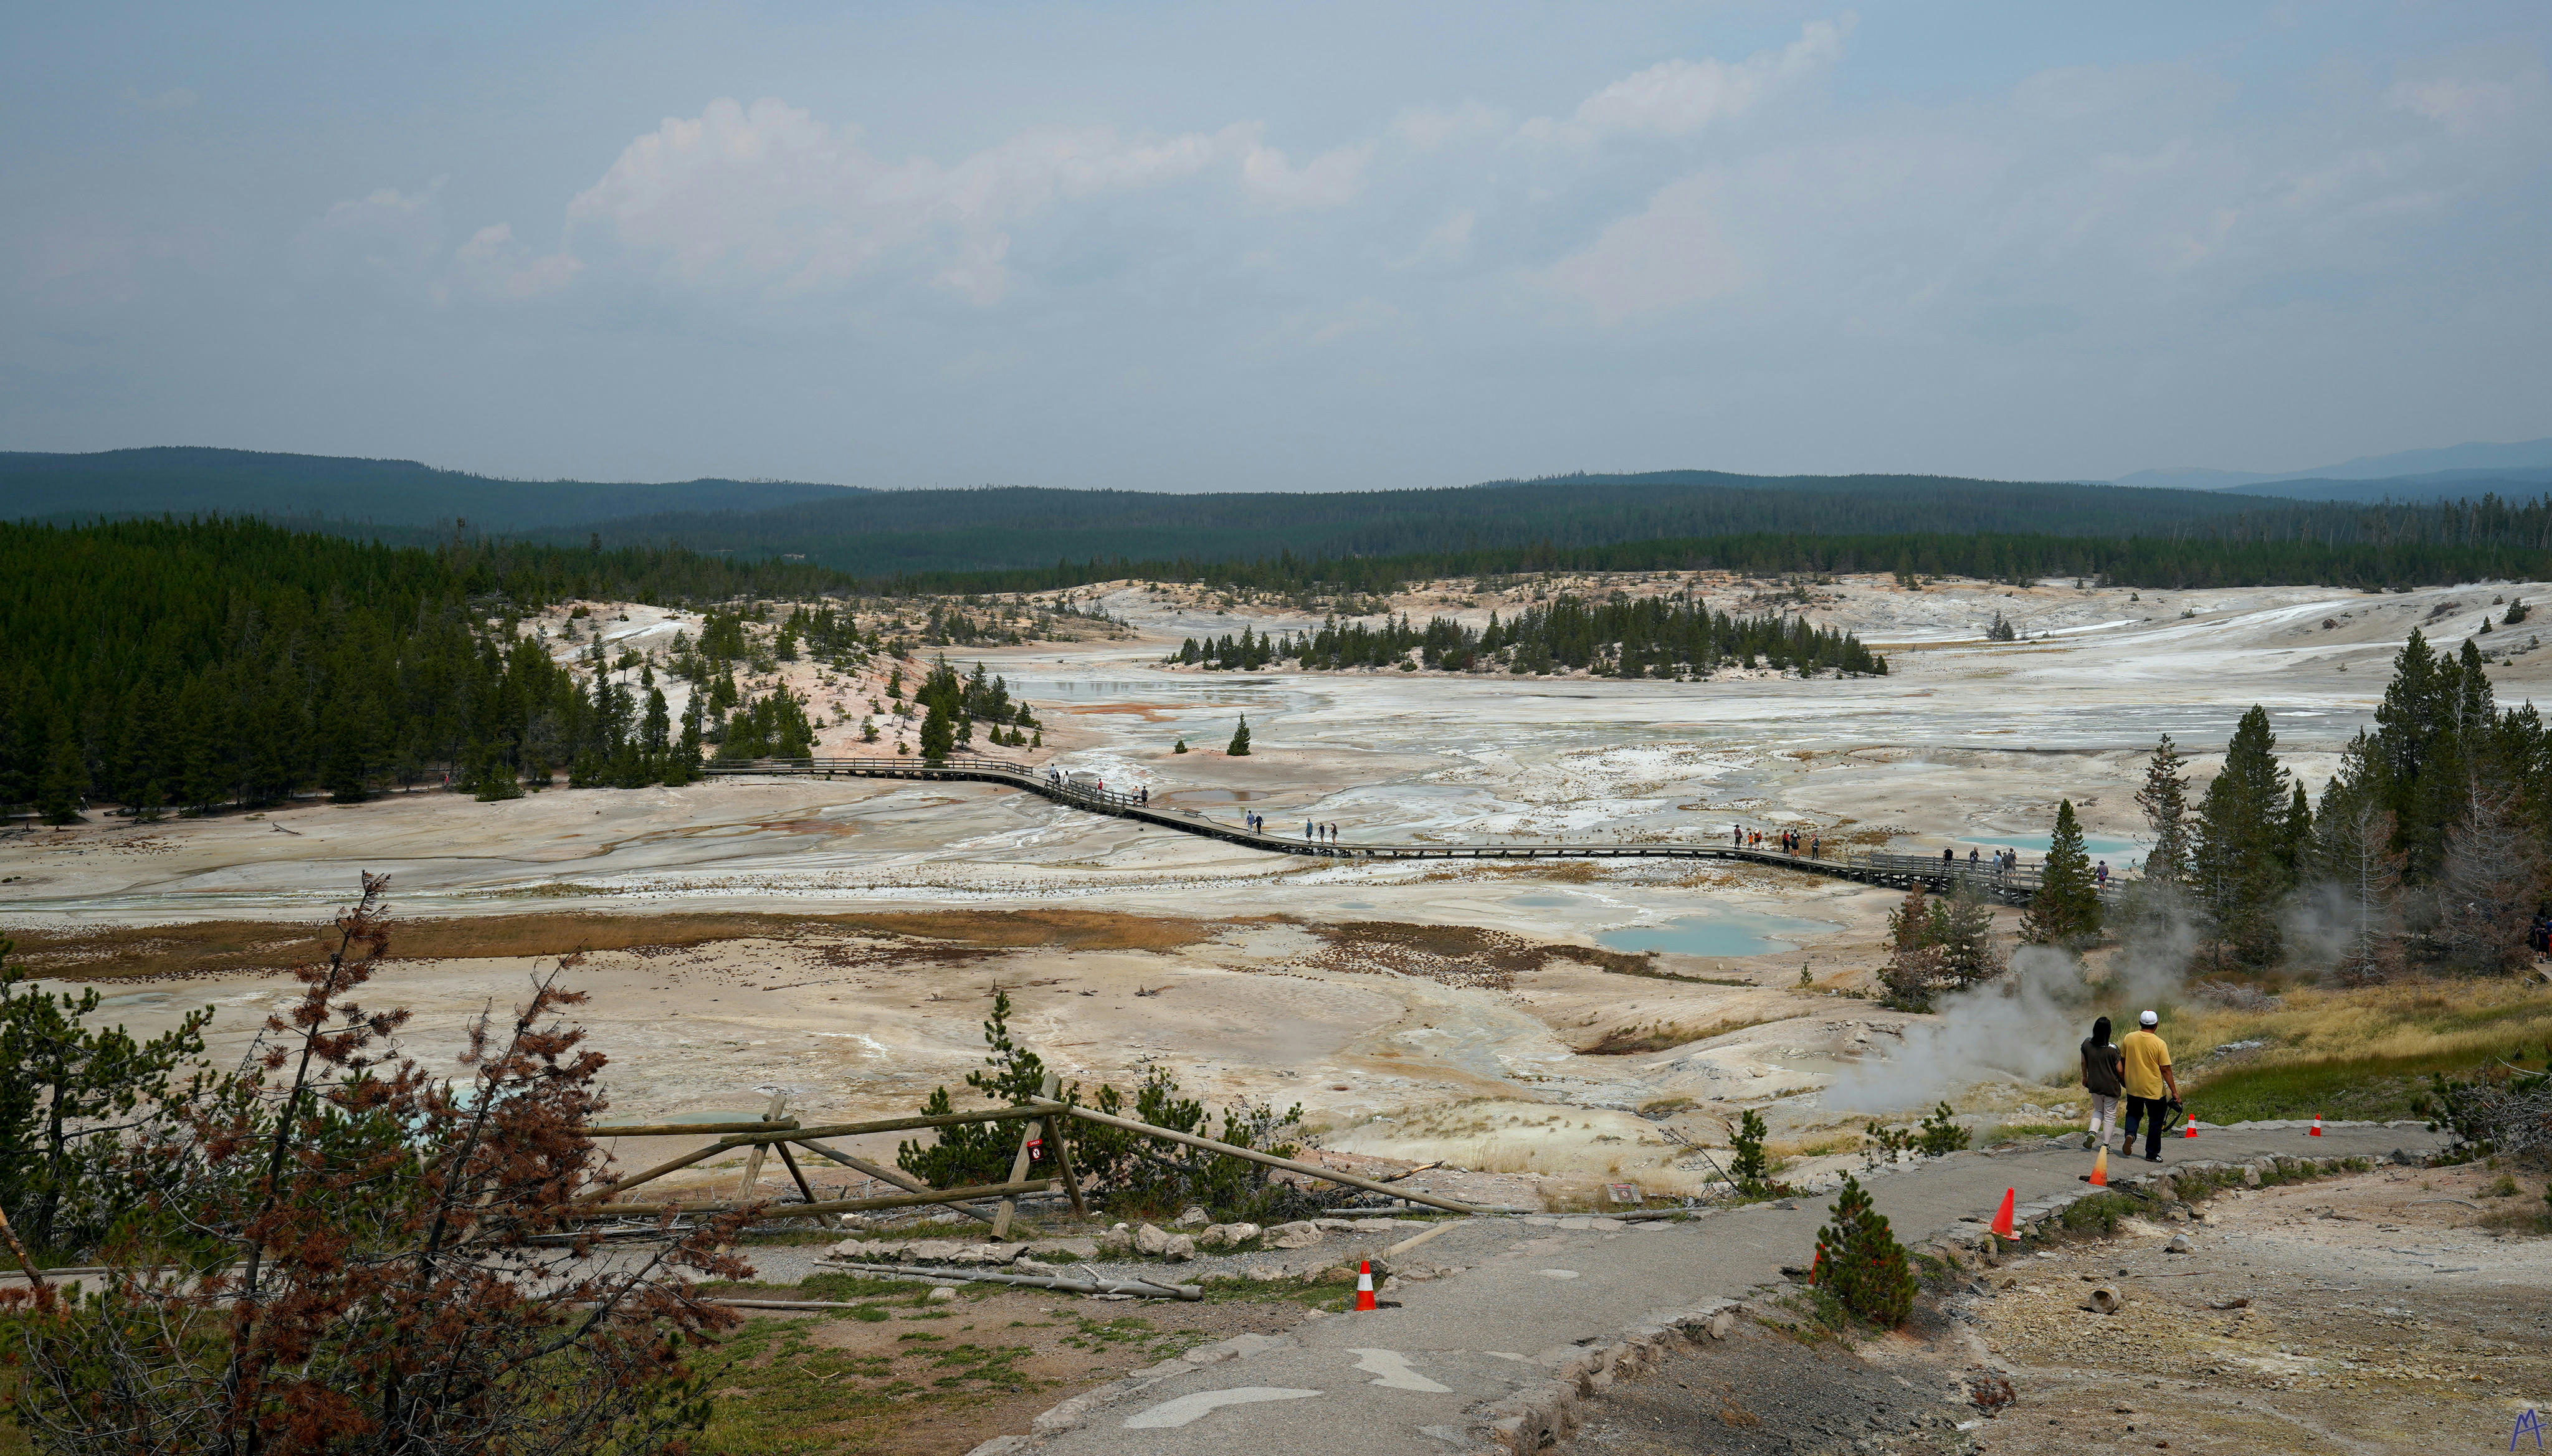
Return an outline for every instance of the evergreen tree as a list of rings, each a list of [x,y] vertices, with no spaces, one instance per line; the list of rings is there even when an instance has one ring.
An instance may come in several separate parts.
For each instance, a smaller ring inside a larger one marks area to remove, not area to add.
[[[41,817],[49,824],[62,825],[81,821],[80,809],[86,788],[86,772],[79,746],[66,720],[56,720],[38,783],[36,806]]]
[[[2227,746],[2225,764],[2200,800],[2192,862],[2192,889],[2212,920],[2213,945],[2245,965],[2273,965],[2284,947],[2278,909],[2291,883],[2286,822],[2289,803],[2284,773],[2275,754],[2276,740],[2264,708],[2256,705],[2244,714]]]
[[[1237,726],[1227,746],[1226,755],[1232,757],[1248,756],[1251,752],[1251,743],[1249,731],[1244,713],[1240,718]]]
[[[2060,803],[2040,884],[2020,921],[2022,938],[2032,943],[2079,948],[2100,938],[2103,909],[2073,804],[2067,798]]]
[[[996,1185],[1007,1181],[1019,1136],[1017,1123],[958,1124],[937,1129],[935,1145],[899,1144],[898,1166],[937,1188]],[[1008,1024],[1012,1008],[1008,991],[997,988],[993,1007],[982,1033],[988,1048],[984,1071],[969,1072],[965,1083],[976,1092],[1003,1105],[1021,1105],[1041,1095],[1046,1071],[1039,1056],[1014,1041]],[[946,1087],[935,1088],[922,1107],[923,1115],[944,1115],[955,1109]]]
[[[955,730],[952,714],[944,703],[934,700],[929,705],[918,735],[920,753],[925,759],[936,761],[946,758],[955,745]]]
[[[2156,839],[2144,865],[2142,878],[2149,883],[2179,884],[2187,876],[2190,851],[2183,756],[2179,753],[2169,735],[2164,733],[2148,764],[2145,781],[2135,797]]]
[[[1934,926],[1930,899],[1920,880],[1912,884],[1899,907],[1889,914],[1890,956],[1878,975],[1889,992],[1888,1003],[1900,1009],[1919,1011],[1930,1010],[1933,996],[1945,978],[1941,953],[1933,938]]]
[[[1883,1328],[1896,1328],[1908,1317],[1917,1287],[1905,1248],[1893,1237],[1889,1221],[1875,1211],[1872,1201],[1854,1175],[1847,1174],[1837,1201],[1830,1207],[1831,1221],[1819,1230],[1809,1278],[1812,1285],[1827,1290],[1851,1312]]]

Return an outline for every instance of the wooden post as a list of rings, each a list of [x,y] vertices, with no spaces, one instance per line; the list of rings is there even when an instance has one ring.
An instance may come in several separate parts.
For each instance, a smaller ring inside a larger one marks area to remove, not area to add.
[[[744,1171],[734,1199],[740,1206],[754,1201],[761,1172],[767,1157],[769,1143],[755,1143],[747,1156]],[[785,1090],[773,1092],[762,1119],[766,1124],[784,1119],[789,1094]]]
[[[1030,1123],[1023,1127],[1021,1136],[1007,1182],[1015,1186],[1025,1180],[1031,1161],[1031,1146],[1037,1139],[1039,1125],[1051,1125],[1050,1116],[1041,1123]],[[1015,1210],[1014,1199],[1005,1196],[997,1206],[992,1226],[992,1237],[997,1241],[1006,1238]]]
[[[1088,1212],[1071,1161],[1068,1147],[1063,1136],[1061,1119],[1049,1115],[1042,1124],[1047,1149],[1054,1162],[1054,1172],[1062,1184],[1076,1217],[1086,1217]],[[1046,1074],[1041,1092],[1049,1100],[1057,1098],[1060,1091],[1059,1076],[1051,1071]]]
[[[818,1201],[814,1192],[791,1153],[789,1143],[770,1144],[778,1153],[807,1203],[811,1204]]]

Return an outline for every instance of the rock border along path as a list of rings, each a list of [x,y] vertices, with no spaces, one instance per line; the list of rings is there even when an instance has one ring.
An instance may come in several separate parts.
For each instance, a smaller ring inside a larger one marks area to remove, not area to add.
[[[1679,1343],[1723,1337],[1743,1302],[1777,1282],[1781,1266],[1806,1262],[1829,1201],[1823,1195],[1710,1211],[1681,1223],[1634,1222],[1592,1215],[1474,1217],[1430,1234],[1425,1259],[1371,1252],[1395,1268],[1390,1307],[1364,1314],[1311,1314],[1284,1336],[1246,1335],[1208,1346],[1075,1396],[1035,1417],[1030,1432],[985,1441],[970,1456],[1180,1456],[1247,1451],[1254,1456],[1374,1456],[1412,1452],[1533,1452],[1565,1437],[1582,1399],[1649,1368]],[[2016,1224],[2024,1235],[2095,1192],[2079,1181],[2089,1162],[2071,1138],[2063,1144],[1964,1154],[1878,1174],[1868,1182],[1875,1202],[1908,1245],[1966,1252],[1987,1243],[1986,1222],[2007,1188],[2017,1191]],[[2328,1123],[2317,1140],[2294,1124],[2241,1124],[2167,1143],[2162,1166],[2115,1160],[2109,1193],[2128,1195],[2180,1173],[2426,1155],[2442,1141],[2419,1123]]]
[[[986,757],[953,756],[936,762],[917,759],[822,758],[709,762],[703,772],[718,777],[769,776],[981,781],[1018,788],[1087,812],[1131,819],[1263,852],[1330,858],[1394,860],[1464,859],[1510,860],[1653,858],[1744,861],[1901,889],[1920,882],[1931,891],[1945,892],[1961,882],[1972,885],[1981,896],[2011,904],[2027,904],[2036,892],[2040,871],[2025,867],[2004,874],[1922,856],[1865,853],[1835,860],[1728,845],[1690,844],[1570,845],[1549,843],[1481,845],[1432,843],[1352,844],[1300,840],[1220,823],[1194,811],[1152,807],[1137,796],[1046,778],[1027,766]],[[2117,891],[2123,882],[2114,882],[2100,890],[2104,897]]]

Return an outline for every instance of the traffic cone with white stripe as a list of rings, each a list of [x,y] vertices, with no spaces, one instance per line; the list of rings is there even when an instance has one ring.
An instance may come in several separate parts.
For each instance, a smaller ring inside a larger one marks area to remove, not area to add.
[[[1362,1260],[1360,1265],[1354,1308],[1357,1312],[1375,1310],[1377,1306],[1369,1260]]]
[[[2312,1125],[2307,1134],[2312,1137],[2321,1137],[2323,1133],[2321,1116],[2317,1113],[2313,1119]]]
[[[2187,1119],[2186,1129],[2183,1134],[2183,1140],[2197,1138],[2194,1114],[2190,1112]]]
[[[2094,1166],[2086,1180],[2093,1188],[2105,1188],[2108,1182],[2106,1176],[2106,1146],[2103,1140],[2095,1157]]]

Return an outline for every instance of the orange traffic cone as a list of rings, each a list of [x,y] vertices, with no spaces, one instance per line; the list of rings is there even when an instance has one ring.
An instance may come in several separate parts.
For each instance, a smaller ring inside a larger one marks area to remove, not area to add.
[[[2183,1139],[2195,1139],[2197,1135],[2193,1113],[2188,1115],[2186,1128],[2183,1134]]]
[[[2016,1197],[2016,1190],[2008,1189],[1990,1225],[1990,1232],[2005,1238],[2017,1238],[2014,1223],[2014,1212]]]
[[[1354,1309],[1358,1311],[1369,1311],[1377,1308],[1369,1260],[1360,1261],[1360,1266]]]
[[[2088,1177],[2088,1183],[2094,1188],[2106,1188],[2107,1182],[2105,1171],[2106,1163],[2105,1140],[2100,1146],[2096,1156],[2094,1166]]]
[[[2308,1135],[2314,1137],[2323,1136],[2321,1115],[2316,1114]]]

